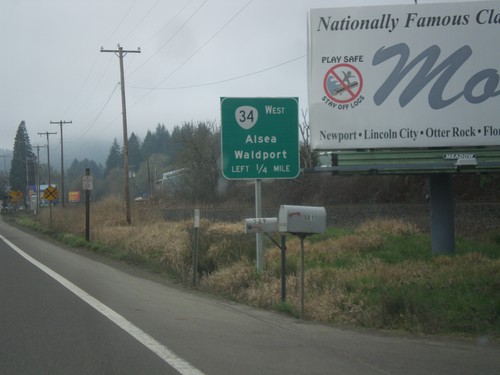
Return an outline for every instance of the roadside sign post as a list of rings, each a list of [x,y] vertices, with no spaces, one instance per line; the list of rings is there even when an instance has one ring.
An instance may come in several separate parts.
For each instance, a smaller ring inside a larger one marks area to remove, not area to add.
[[[286,302],[286,236],[283,234],[280,235],[281,243],[276,242],[268,233],[273,233],[278,232],[278,218],[249,218],[245,219],[245,233],[262,233],[268,237],[281,251],[281,302],[284,303]]]
[[[228,179],[255,179],[255,197],[256,217],[262,217],[261,179],[294,179],[300,174],[300,165],[298,117],[298,98],[247,98],[241,97],[227,98],[221,98],[221,126],[222,170],[223,176]],[[263,272],[263,240],[262,233],[256,233],[257,272]]]
[[[92,189],[93,191],[93,182],[92,177],[90,174],[90,169],[86,168],[85,174],[83,177],[83,190],[85,190],[85,198],[86,216],[85,223],[86,221],[86,226],[85,233],[86,241],[90,241],[90,193]]]
[[[192,258],[193,266],[193,286],[196,286],[197,282],[198,265],[199,243],[199,239],[200,217],[200,210],[195,208],[194,213],[194,235],[193,256],[193,260]]]
[[[43,198],[49,201],[49,229],[53,228],[52,227],[52,205],[53,201],[57,200],[59,192],[58,191],[57,187],[50,185],[44,190],[43,197]]]

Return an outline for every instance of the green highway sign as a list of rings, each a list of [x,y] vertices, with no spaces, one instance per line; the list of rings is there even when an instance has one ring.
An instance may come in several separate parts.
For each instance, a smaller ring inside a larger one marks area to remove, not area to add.
[[[291,179],[297,177],[300,171],[299,155],[298,98],[228,98],[221,98],[222,173],[228,179]]]

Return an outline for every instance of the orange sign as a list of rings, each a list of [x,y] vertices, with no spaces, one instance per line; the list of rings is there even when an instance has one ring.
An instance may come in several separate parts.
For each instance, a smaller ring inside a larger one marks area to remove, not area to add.
[[[76,203],[80,202],[80,191],[71,191],[69,192],[68,193],[68,202],[71,203]]]

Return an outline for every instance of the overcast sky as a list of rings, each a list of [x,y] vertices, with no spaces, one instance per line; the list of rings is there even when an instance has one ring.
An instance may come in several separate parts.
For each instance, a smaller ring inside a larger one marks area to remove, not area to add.
[[[132,131],[143,140],[148,129],[153,130],[159,122],[169,129],[186,121],[220,121],[219,101],[221,96],[234,97],[299,97],[300,109],[307,109],[306,73],[307,35],[306,21],[308,9],[343,6],[414,4],[413,0],[134,0],[0,0],[0,119],[1,125],[0,148],[12,149],[18,124],[24,120],[33,146],[46,144],[46,138],[38,136],[39,132],[59,132],[59,126],[49,122],[62,120],[73,122],[63,127],[65,159],[93,157],[84,153],[94,144],[103,141],[107,152],[115,136],[122,144],[122,131],[118,57],[112,53],[101,53],[99,48],[116,49],[119,42],[126,51],[141,48],[141,53],[128,53],[124,59],[129,136]],[[50,145],[58,146],[60,134],[50,137]],[[419,4],[438,2],[418,0]]]

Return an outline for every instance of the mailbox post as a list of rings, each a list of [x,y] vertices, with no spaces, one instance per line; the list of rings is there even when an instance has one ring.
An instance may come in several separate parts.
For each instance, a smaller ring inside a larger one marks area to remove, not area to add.
[[[286,242],[285,235],[281,233],[281,244],[279,244],[268,234],[278,232],[278,218],[246,218],[245,221],[245,234],[254,233],[258,233],[267,235],[270,240],[281,250],[281,301],[284,303],[286,300]]]
[[[326,209],[323,207],[301,206],[282,205],[279,210],[278,223],[279,232],[287,232],[299,237],[301,245],[300,268],[301,277],[300,278],[301,288],[300,286],[301,299],[300,318],[303,319],[304,315],[304,286],[305,282],[304,277],[304,240],[306,236],[317,233],[323,233],[326,229]]]

